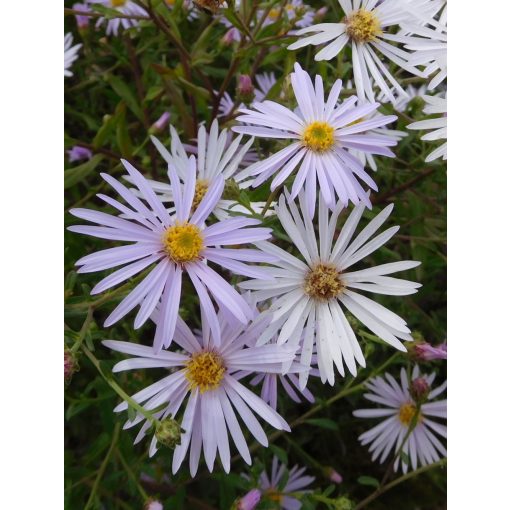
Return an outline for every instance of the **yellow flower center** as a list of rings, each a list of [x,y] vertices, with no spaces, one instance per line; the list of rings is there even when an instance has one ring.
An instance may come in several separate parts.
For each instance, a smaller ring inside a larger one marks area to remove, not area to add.
[[[283,499],[283,494],[278,491],[274,488],[271,488],[266,491],[266,498],[277,503],[281,503]]]
[[[188,223],[181,224],[176,224],[168,228],[164,233],[162,239],[165,251],[172,260],[177,263],[182,263],[195,261],[200,257],[200,253],[203,248],[203,239],[201,230],[196,225]]]
[[[198,388],[201,393],[211,390],[216,389],[222,381],[224,375],[225,369],[223,362],[220,356],[214,352],[210,351],[199,352],[194,354],[187,364],[185,376],[189,382],[191,390]]]
[[[192,203],[192,212],[193,210],[194,212],[201,202],[208,189],[209,184],[207,180],[196,180],[195,192]]]
[[[316,152],[323,152],[330,149],[334,144],[334,129],[329,123],[317,121],[308,125],[305,129],[302,136],[302,141],[304,146],[307,147]]]
[[[315,267],[311,268],[306,277],[305,276],[304,289],[305,293],[316,300],[325,301],[329,300],[339,295],[345,287],[341,279],[340,273],[335,266],[322,263],[318,263]]]
[[[402,424],[409,426],[410,423],[415,415],[416,411],[416,406],[412,403],[404,403],[400,408],[399,414],[399,418]],[[418,416],[418,419],[420,419],[420,416]]]
[[[111,6],[114,7],[120,7],[124,6],[127,0],[111,0]]]
[[[364,9],[359,9],[358,11],[354,12],[343,20],[346,25],[346,32],[349,37],[356,42],[361,43],[371,42],[371,41],[375,40],[378,35],[382,34],[381,25],[379,19],[371,12]]]
[[[171,7],[173,7],[175,4],[175,0],[165,0],[165,3]]]
[[[270,10],[268,14],[268,17],[273,20],[276,20],[280,14],[280,9],[274,8]]]

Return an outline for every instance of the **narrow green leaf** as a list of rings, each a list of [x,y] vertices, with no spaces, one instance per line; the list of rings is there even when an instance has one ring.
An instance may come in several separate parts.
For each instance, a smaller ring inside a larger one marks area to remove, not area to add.
[[[362,475],[364,476],[360,476],[357,480],[358,483],[362,485],[372,486],[378,488],[380,484],[378,480],[372,477]]]
[[[337,431],[338,431],[338,424],[332,420],[325,418],[316,418],[314,419],[309,419],[304,423],[308,423],[312,425],[326,429]]]
[[[135,95],[128,85],[122,79],[117,77],[113,75],[107,75],[105,78],[108,83],[110,84],[113,89],[125,102],[132,112],[136,115],[139,120],[143,121],[143,116],[141,108],[137,100]]]
[[[84,180],[88,175],[94,171],[97,166],[104,157],[104,155],[96,154],[88,161],[78,166],[65,171],[64,174],[64,189],[67,189],[76,184]]]

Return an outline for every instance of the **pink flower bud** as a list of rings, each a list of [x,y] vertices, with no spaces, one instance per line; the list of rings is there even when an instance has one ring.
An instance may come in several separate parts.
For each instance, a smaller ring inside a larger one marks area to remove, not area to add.
[[[236,509],[239,510],[254,510],[257,506],[261,498],[261,491],[257,489],[252,489],[244,496],[238,501]]]
[[[71,148],[71,149],[66,151],[69,157],[69,162],[73,162],[83,160],[89,160],[92,156],[92,151],[86,148],[76,145]]]
[[[424,342],[414,346],[414,350],[415,356],[418,360],[424,361],[428,361],[441,359],[442,360],[447,359],[447,348],[446,343],[441,344],[436,347],[434,347],[428,343]]]
[[[79,30],[87,29],[89,24],[90,18],[89,16],[82,15],[77,13],[75,16],[78,28]],[[73,10],[84,12],[91,12],[90,8],[87,4],[79,3],[74,3],[73,6]]]
[[[221,39],[221,43],[227,46],[229,46],[235,42],[239,42],[240,40],[240,34],[238,29],[234,27],[231,27],[225,34]]]
[[[254,98],[254,87],[251,79],[249,75],[240,75],[238,78],[238,84],[237,91],[238,99],[243,103],[247,104],[252,102]]]
[[[151,134],[154,133],[158,133],[162,131],[168,124],[170,119],[170,113],[168,112],[164,112],[160,117],[160,118],[153,123],[149,130]]]
[[[323,472],[325,477],[327,478],[332,482],[338,484],[342,483],[343,479],[343,477],[335,470],[331,467],[328,466],[323,468]]]
[[[156,500],[149,500],[144,507],[144,510],[164,510],[162,503]]]
[[[430,386],[427,381],[424,377],[418,377],[420,378],[413,379],[410,386],[410,393],[415,402],[419,403],[424,402],[427,398],[430,391]]]
[[[77,363],[76,358],[72,351],[66,347],[64,349],[64,379],[65,383],[69,382],[72,376],[79,368]]]
[[[328,8],[325,6],[317,10],[315,14],[314,21],[315,22],[321,21],[325,16],[327,14]]]

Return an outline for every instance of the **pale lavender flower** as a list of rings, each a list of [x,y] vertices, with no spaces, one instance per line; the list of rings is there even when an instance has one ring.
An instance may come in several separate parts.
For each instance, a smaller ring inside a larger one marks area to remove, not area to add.
[[[188,153],[198,155],[196,183],[196,191],[193,204],[197,205],[215,178],[222,176],[226,183],[224,194],[218,201],[212,212],[220,220],[226,219],[236,214],[252,215],[252,211],[237,201],[233,195],[250,186],[253,180],[245,178],[239,179],[240,171],[247,158],[250,162],[257,155],[249,152],[254,139],[249,139],[245,144],[241,144],[242,136],[232,137],[232,133],[226,129],[219,131],[219,122],[215,119],[212,123],[209,133],[203,124],[199,129],[196,145],[183,144],[175,128],[170,125],[170,151],[157,138],[151,137],[152,141],[161,155],[169,165],[174,166],[181,181],[185,182],[187,178],[189,165],[188,160]],[[170,183],[148,180],[149,184],[162,202],[173,204],[167,209],[172,215],[174,211],[172,187]],[[253,202],[249,205],[253,211],[260,214],[265,207],[265,202]],[[127,175],[126,180],[133,182]]]
[[[277,502],[283,510],[299,510],[303,504],[297,499],[289,495],[292,493],[305,493],[311,491],[303,489],[313,483],[316,477],[303,475],[306,468],[295,465],[288,473],[288,479],[284,484],[284,478],[287,468],[283,463],[279,463],[278,459],[275,455],[272,462],[271,474],[270,478],[265,470],[261,475],[259,481],[259,486],[262,491],[265,498]]]
[[[447,99],[439,96],[433,96],[425,95],[423,98],[426,104],[423,110],[424,114],[434,114],[440,116],[415,122],[408,125],[406,128],[414,130],[433,130],[422,136],[420,140],[429,141],[441,140],[447,138]],[[425,162],[430,162],[440,158],[447,161],[447,141],[434,150],[425,158]]]
[[[239,42],[241,37],[240,33],[238,29],[234,27],[230,27],[224,35],[221,40],[222,43],[228,46],[229,46],[234,42]]]
[[[400,228],[392,227],[375,235],[391,213],[394,205],[389,205],[373,218],[355,238],[354,235],[365,208],[362,204],[357,205],[346,219],[340,232],[333,244],[341,207],[340,203],[331,214],[322,197],[319,197],[318,220],[318,238],[302,192],[298,195],[300,208],[290,199],[286,189],[275,209],[283,228],[302,256],[299,258],[268,242],[255,243],[261,250],[278,258],[274,268],[266,268],[276,279],[270,282],[254,279],[238,284],[241,288],[253,291],[251,297],[255,303],[270,299],[275,299],[263,314],[270,314],[272,323],[256,341],[259,345],[269,341],[278,330],[278,344],[302,339],[300,363],[308,368],[311,364],[314,344],[317,350],[317,360],[322,382],[335,383],[335,367],[344,376],[344,363],[353,376],[357,374],[356,362],[365,367],[365,361],[361,348],[342,307],[344,307],[374,334],[399,351],[407,351],[400,340],[412,341],[410,330],[403,319],[377,302],[359,293],[366,291],[377,294],[400,296],[414,294],[421,285],[417,283],[387,276],[393,273],[414,268],[421,263],[413,261],[399,261],[354,271],[348,269],[383,246]],[[303,371],[300,375],[300,387],[305,388],[308,374]]]
[[[101,4],[110,9],[116,10],[121,14],[133,16],[144,16],[148,18],[147,12],[137,4],[131,0],[87,0],[91,4]],[[124,17],[115,18],[106,20],[104,17],[100,17],[95,26],[100,26],[107,20],[106,35],[112,35],[117,36],[119,32],[120,28],[127,29],[138,26],[140,22],[136,19],[132,19]]]
[[[71,32],[65,34],[64,41],[64,77],[70,77],[74,74],[69,70],[75,60],[78,58],[78,52],[82,45],[81,43],[72,46],[73,42],[73,36]]]
[[[345,16],[340,23],[322,23],[301,29],[295,34],[304,37],[288,46],[288,49],[293,50],[309,45],[328,44],[315,55],[315,60],[329,60],[341,52],[346,45],[350,45],[352,50],[353,74],[357,93],[361,100],[367,99],[373,102],[376,97],[371,82],[372,78],[389,100],[394,101],[395,97],[391,90],[391,86],[400,94],[405,96],[405,92],[382,61],[380,56],[389,60],[406,71],[421,77],[427,75],[409,63],[411,53],[404,50],[401,46],[413,39],[403,34],[394,34],[392,29],[408,22],[418,22],[422,20],[423,12],[414,10],[401,1],[393,0],[339,0]]]
[[[209,315],[202,313],[202,333],[195,336],[182,319],[178,317],[173,341],[183,350],[178,353],[164,350],[155,355],[152,348],[136,344],[111,340],[103,341],[104,345],[114,350],[136,356],[114,365],[113,372],[142,368],[167,368],[172,370],[169,375],[132,396],[135,401],[143,405],[147,411],[155,411],[154,416],[159,420],[179,418],[180,426],[184,431],[173,453],[172,472],[177,473],[189,449],[189,461],[191,476],[196,475],[202,448],[208,469],[212,471],[217,451],[225,471],[230,472],[230,457],[229,434],[240,455],[250,465],[251,457],[246,440],[241,430],[235,410],[253,436],[264,446],[268,445],[267,437],[254,413],[278,430],[290,430],[285,420],[261,399],[239,382],[237,373],[245,371],[280,373],[284,364],[292,361],[295,349],[289,346],[268,345],[259,347],[249,347],[254,341],[249,337],[258,333],[256,328],[233,327],[221,312],[215,322],[221,326],[221,341],[217,344],[212,338],[211,329],[215,326],[209,322]],[[132,420],[128,420],[123,428],[129,428],[144,422],[135,440],[135,444],[142,440],[152,424],[138,413]],[[154,434],[148,454],[152,456],[157,452],[158,442]],[[125,411],[129,406],[126,401],[115,407],[115,412]]]
[[[77,25],[80,30],[88,28],[90,17],[85,15],[75,14]],[[75,3],[72,8],[77,11],[84,12],[91,12],[89,5],[85,3]]]
[[[95,223],[100,226],[79,225],[68,227],[71,231],[110,240],[130,242],[134,244],[112,248],[88,255],[77,261],[81,273],[100,271],[127,264],[100,281],[90,293],[97,294],[121,283],[150,267],[151,271],[120,303],[106,319],[105,326],[109,326],[118,321],[138,305],[141,305],[133,324],[137,329],[149,319],[160,299],[162,312],[157,323],[154,346],[156,352],[170,345],[175,328],[180,300],[183,273],[187,273],[197,292],[202,307],[208,315],[215,341],[220,341],[220,329],[209,292],[221,309],[227,309],[232,320],[246,324],[253,315],[253,311],[231,285],[209,266],[210,261],[237,274],[260,278],[270,277],[259,267],[247,265],[243,261],[254,262],[267,261],[272,258],[255,249],[225,249],[220,245],[235,245],[249,243],[270,238],[271,228],[248,228],[261,223],[256,219],[237,217],[218,222],[206,227],[205,222],[221,196],[225,182],[221,176],[214,178],[200,203],[192,213],[192,205],[196,189],[196,161],[192,156],[189,160],[188,174],[185,184],[181,184],[175,168],[170,164],[169,171],[176,214],[171,217],[144,177],[126,160],[121,161],[146,202],[147,206],[121,183],[107,174],[100,174],[123,198],[128,206],[102,194],[97,196],[122,214],[125,218],[87,209],[71,209],[73,216]]]
[[[343,482],[343,478],[341,474],[340,474],[335,470],[331,468],[330,469],[328,472],[328,479],[334,483],[339,484]]]
[[[372,454],[372,462],[378,459],[382,464],[393,450],[395,455],[399,450],[411,424],[416,423],[402,449],[410,463],[410,466],[401,455],[395,459],[393,467],[396,472],[400,464],[404,473],[410,468],[415,471],[419,465],[426,465],[438,461],[441,457],[446,456],[446,449],[436,436],[446,438],[446,426],[431,419],[431,417],[446,419],[447,400],[434,401],[434,399],[446,390],[446,381],[428,394],[426,401],[421,406],[411,397],[406,370],[402,367],[400,385],[391,374],[386,373],[384,377],[379,376],[372,379],[367,383],[367,387],[371,392],[364,395],[366,399],[380,404],[385,407],[355,410],[353,415],[360,418],[386,418],[381,423],[358,437],[363,445],[370,444],[369,450]],[[434,380],[435,374],[423,376],[430,388]],[[412,380],[420,378],[419,367],[415,366],[412,373]]]
[[[144,507],[144,510],[164,510],[164,508],[161,502],[156,500],[149,500]]]
[[[89,160],[92,156],[92,152],[90,149],[76,145],[71,148],[71,149],[66,151],[69,157],[69,162],[73,162],[83,160]]]
[[[377,185],[364,169],[362,163],[349,153],[349,149],[366,153],[395,157],[388,147],[398,144],[393,138],[382,136],[375,137],[364,132],[379,128],[397,119],[396,115],[382,116],[369,120],[362,120],[378,108],[378,102],[355,106],[357,99],[354,95],[339,104],[338,100],[342,85],[342,80],[335,81],[326,103],[324,99],[323,81],[320,75],[315,76],[315,88],[309,75],[296,62],[295,72],[291,74],[292,87],[299,107],[295,112],[272,101],[265,101],[253,104],[253,110],[241,109],[237,120],[251,125],[232,127],[234,132],[265,138],[289,140],[291,144],[267,158],[252,165],[242,172],[242,176],[257,176],[252,186],[258,186],[275,174],[271,184],[272,191],[282,184],[298,168],[292,188],[291,199],[295,198],[304,186],[308,212],[312,217],[315,210],[317,179],[321,194],[330,209],[336,205],[335,195],[346,206],[349,200],[356,204],[361,201],[370,206],[370,202],[358,179],[377,191]]]
[[[254,510],[258,505],[260,501],[261,497],[261,491],[258,489],[252,489],[244,496],[237,502],[236,510]]]
[[[447,359],[447,344],[443,343],[435,347],[426,342],[415,344],[413,351],[417,359],[425,361],[439,360],[443,360]]]

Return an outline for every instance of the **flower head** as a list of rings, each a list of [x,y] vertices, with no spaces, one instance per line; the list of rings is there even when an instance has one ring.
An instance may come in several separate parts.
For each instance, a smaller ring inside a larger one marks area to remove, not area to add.
[[[446,450],[436,436],[446,437],[446,427],[430,418],[434,417],[446,419],[446,400],[434,401],[446,388],[446,381],[442,384],[428,393],[424,398],[424,403],[413,398],[405,369],[402,367],[400,386],[391,374],[386,373],[384,377],[375,377],[366,384],[371,393],[364,394],[366,399],[380,404],[385,407],[353,411],[354,416],[361,418],[386,418],[382,422],[370,430],[359,436],[362,445],[371,444],[369,450],[372,454],[372,461],[378,460],[382,463],[387,459],[392,449],[397,453],[402,448],[410,464],[401,456],[396,457],[394,464],[395,472],[401,464],[404,474],[411,467],[413,471],[420,465],[427,465],[439,460],[441,456],[446,456]],[[419,368],[415,366],[411,375],[414,381],[423,379],[430,388],[435,378],[435,374],[420,377]],[[404,446],[401,442],[408,436]],[[409,432],[410,425],[413,429]]]
[[[69,162],[73,162],[83,160],[85,159],[88,160],[92,157],[92,152],[90,149],[76,145],[71,148],[71,149],[66,151],[69,157]]]
[[[349,200],[356,204],[362,201],[370,205],[367,195],[358,181],[362,181],[373,189],[377,189],[375,182],[365,171],[361,162],[349,153],[351,149],[370,154],[378,154],[391,157],[395,155],[387,148],[397,143],[394,139],[382,135],[377,138],[365,133],[396,120],[395,116],[379,116],[370,120],[363,119],[378,109],[378,103],[355,106],[357,99],[354,95],[339,105],[338,100],[342,84],[341,79],[335,82],[327,100],[325,102],[322,78],[317,74],[314,87],[310,76],[297,63],[291,76],[292,87],[299,107],[295,112],[272,101],[264,101],[253,105],[254,110],[240,109],[241,115],[236,119],[251,125],[234,127],[233,131],[254,136],[287,140],[292,141],[289,145],[266,159],[255,163],[243,171],[241,175],[257,176],[252,185],[257,186],[276,174],[271,184],[271,190],[275,191],[297,168],[297,173],[292,187],[291,198],[295,198],[301,189],[305,188],[307,209],[312,216],[315,209],[316,185],[318,181],[322,197],[331,209],[336,205],[335,194],[345,206]]]
[[[426,361],[439,360],[443,360],[447,359],[447,344],[443,343],[435,347],[426,342],[422,342],[417,344],[413,346],[413,353],[417,360]]]
[[[170,344],[175,328],[180,300],[183,273],[187,273],[209,318],[214,339],[220,342],[220,331],[210,293],[220,308],[225,308],[232,320],[246,324],[253,314],[252,310],[230,284],[210,267],[211,262],[235,273],[253,277],[265,277],[264,269],[247,265],[243,261],[255,262],[268,261],[274,259],[255,249],[224,249],[221,245],[237,245],[267,239],[272,231],[266,228],[247,228],[260,224],[259,220],[240,217],[230,218],[206,227],[205,221],[216,206],[224,188],[223,176],[213,177],[207,190],[196,209],[192,210],[193,199],[196,192],[196,162],[193,156],[188,161],[188,170],[184,186],[180,181],[174,166],[169,164],[169,171],[175,214],[171,216],[143,176],[126,161],[122,162],[146,205],[120,182],[105,173],[101,176],[126,200],[127,206],[100,193],[98,197],[120,212],[122,217],[86,209],[71,209],[71,214],[100,226],[77,225],[68,228],[74,232],[112,240],[133,242],[134,244],[112,248],[88,255],[77,261],[79,272],[93,272],[125,265],[102,280],[91,290],[92,294],[97,294],[123,282],[148,268],[152,268],[142,281],[135,286],[106,319],[105,327],[115,323],[140,304],[134,324],[137,329],[147,321],[161,300],[161,313],[157,324],[154,346],[156,351]]]
[[[132,0],[87,0],[91,4],[102,4],[110,9],[117,10],[121,15],[148,17],[147,13],[145,10]],[[106,20],[104,17],[99,17],[96,26],[101,26],[107,20],[106,35],[112,35],[117,36],[119,32],[120,28],[127,29],[138,26],[139,20],[127,17],[120,17]]]
[[[353,75],[358,96],[363,100],[376,101],[371,79],[378,85],[388,100],[395,101],[394,90],[405,97],[405,92],[392,75],[381,59],[386,58],[398,66],[415,75],[425,77],[425,73],[409,63],[412,54],[403,49],[403,44],[411,42],[413,38],[405,34],[393,34],[393,28],[408,22],[419,23],[425,15],[422,10],[417,11],[403,2],[392,0],[338,0],[346,16],[338,23],[320,23],[297,31],[296,35],[304,37],[289,45],[290,51],[309,45],[328,44],[315,55],[315,60],[329,60],[341,52],[347,44],[352,48]]]
[[[72,46],[73,42],[73,37],[72,33],[67,33],[64,38],[64,77],[70,77],[74,74],[69,70],[75,60],[78,58],[78,52],[82,45],[81,43]]]
[[[317,361],[322,381],[334,384],[334,364],[344,376],[344,362],[352,374],[357,375],[356,362],[365,367],[365,360],[359,344],[344,311],[343,306],[374,334],[398,350],[406,351],[400,340],[412,340],[409,329],[403,319],[380,304],[358,293],[364,291],[385,295],[407,295],[415,293],[420,284],[387,276],[393,273],[416,267],[420,262],[408,261],[399,261],[354,271],[349,268],[382,246],[397,232],[399,227],[392,227],[379,234],[375,235],[394,208],[391,204],[373,218],[355,238],[354,234],[365,208],[362,204],[356,206],[344,223],[334,243],[334,236],[341,207],[337,206],[333,213],[329,213],[324,200],[319,198],[318,240],[311,217],[304,205],[304,195],[300,193],[299,198],[300,210],[285,192],[287,200],[281,195],[276,213],[285,231],[300,253],[300,258],[270,243],[257,243],[258,248],[279,258],[274,270],[268,270],[274,275],[275,281],[247,280],[239,286],[253,291],[252,296],[256,302],[267,299],[274,299],[266,313],[271,314],[273,324],[258,339],[259,344],[267,342],[279,327],[278,344],[301,338],[300,363],[310,367],[314,343],[317,350]],[[307,372],[299,374],[301,387],[306,386]]]
[[[79,30],[83,30],[88,28],[90,17],[82,14],[76,14],[75,16],[77,24]],[[83,12],[91,12],[90,7],[85,3],[74,3],[73,6],[73,10]]]
[[[279,463],[278,458],[274,455],[272,463],[272,467],[270,477],[265,470],[259,478],[259,487],[263,492],[263,497],[279,504],[283,510],[298,510],[302,507],[302,502],[289,494],[305,493],[310,491],[303,489],[313,483],[315,477],[303,475],[305,471],[305,467],[294,466],[289,470],[283,463]],[[288,471],[288,478],[284,476]]]
[[[434,96],[424,95],[423,98],[426,104],[423,110],[425,114],[439,114],[439,117],[419,121],[408,125],[407,128],[414,130],[432,130],[431,132],[422,136],[421,139],[427,141],[439,140],[447,138],[447,99],[439,96]],[[426,157],[425,162],[430,162],[441,157],[444,161],[447,159],[447,141],[434,150]]]
[[[291,362],[294,356],[295,348],[288,346],[269,345],[257,347],[250,347],[254,342],[252,336],[260,332],[255,328],[232,327],[226,315],[222,311],[216,319],[221,331],[221,341],[217,344],[211,337],[211,326],[207,314],[202,314],[202,333],[196,336],[179,316],[177,320],[174,341],[183,351],[179,352],[162,351],[156,355],[152,348],[131,343],[109,340],[103,342],[108,348],[137,357],[120,362],[113,368],[114,372],[142,368],[167,368],[172,370],[169,375],[132,396],[135,401],[143,405],[147,411],[154,412],[153,416],[164,423],[169,417],[180,422],[180,427],[184,430],[174,450],[172,468],[173,474],[179,469],[189,449],[190,453],[190,470],[193,477],[196,473],[202,448],[208,469],[212,471],[217,451],[226,472],[230,471],[230,457],[229,434],[243,459],[250,465],[251,458],[245,437],[241,430],[236,412],[248,429],[262,445],[267,446],[268,439],[254,414],[279,430],[290,430],[282,417],[262,400],[239,382],[239,373],[248,370],[263,373],[281,373],[283,364]],[[144,422],[134,442],[140,442],[152,424],[139,413],[133,420],[126,423],[125,429]],[[156,454],[158,441],[157,434],[152,438],[149,455]],[[125,402],[115,408],[116,413],[125,410],[129,405]]]

